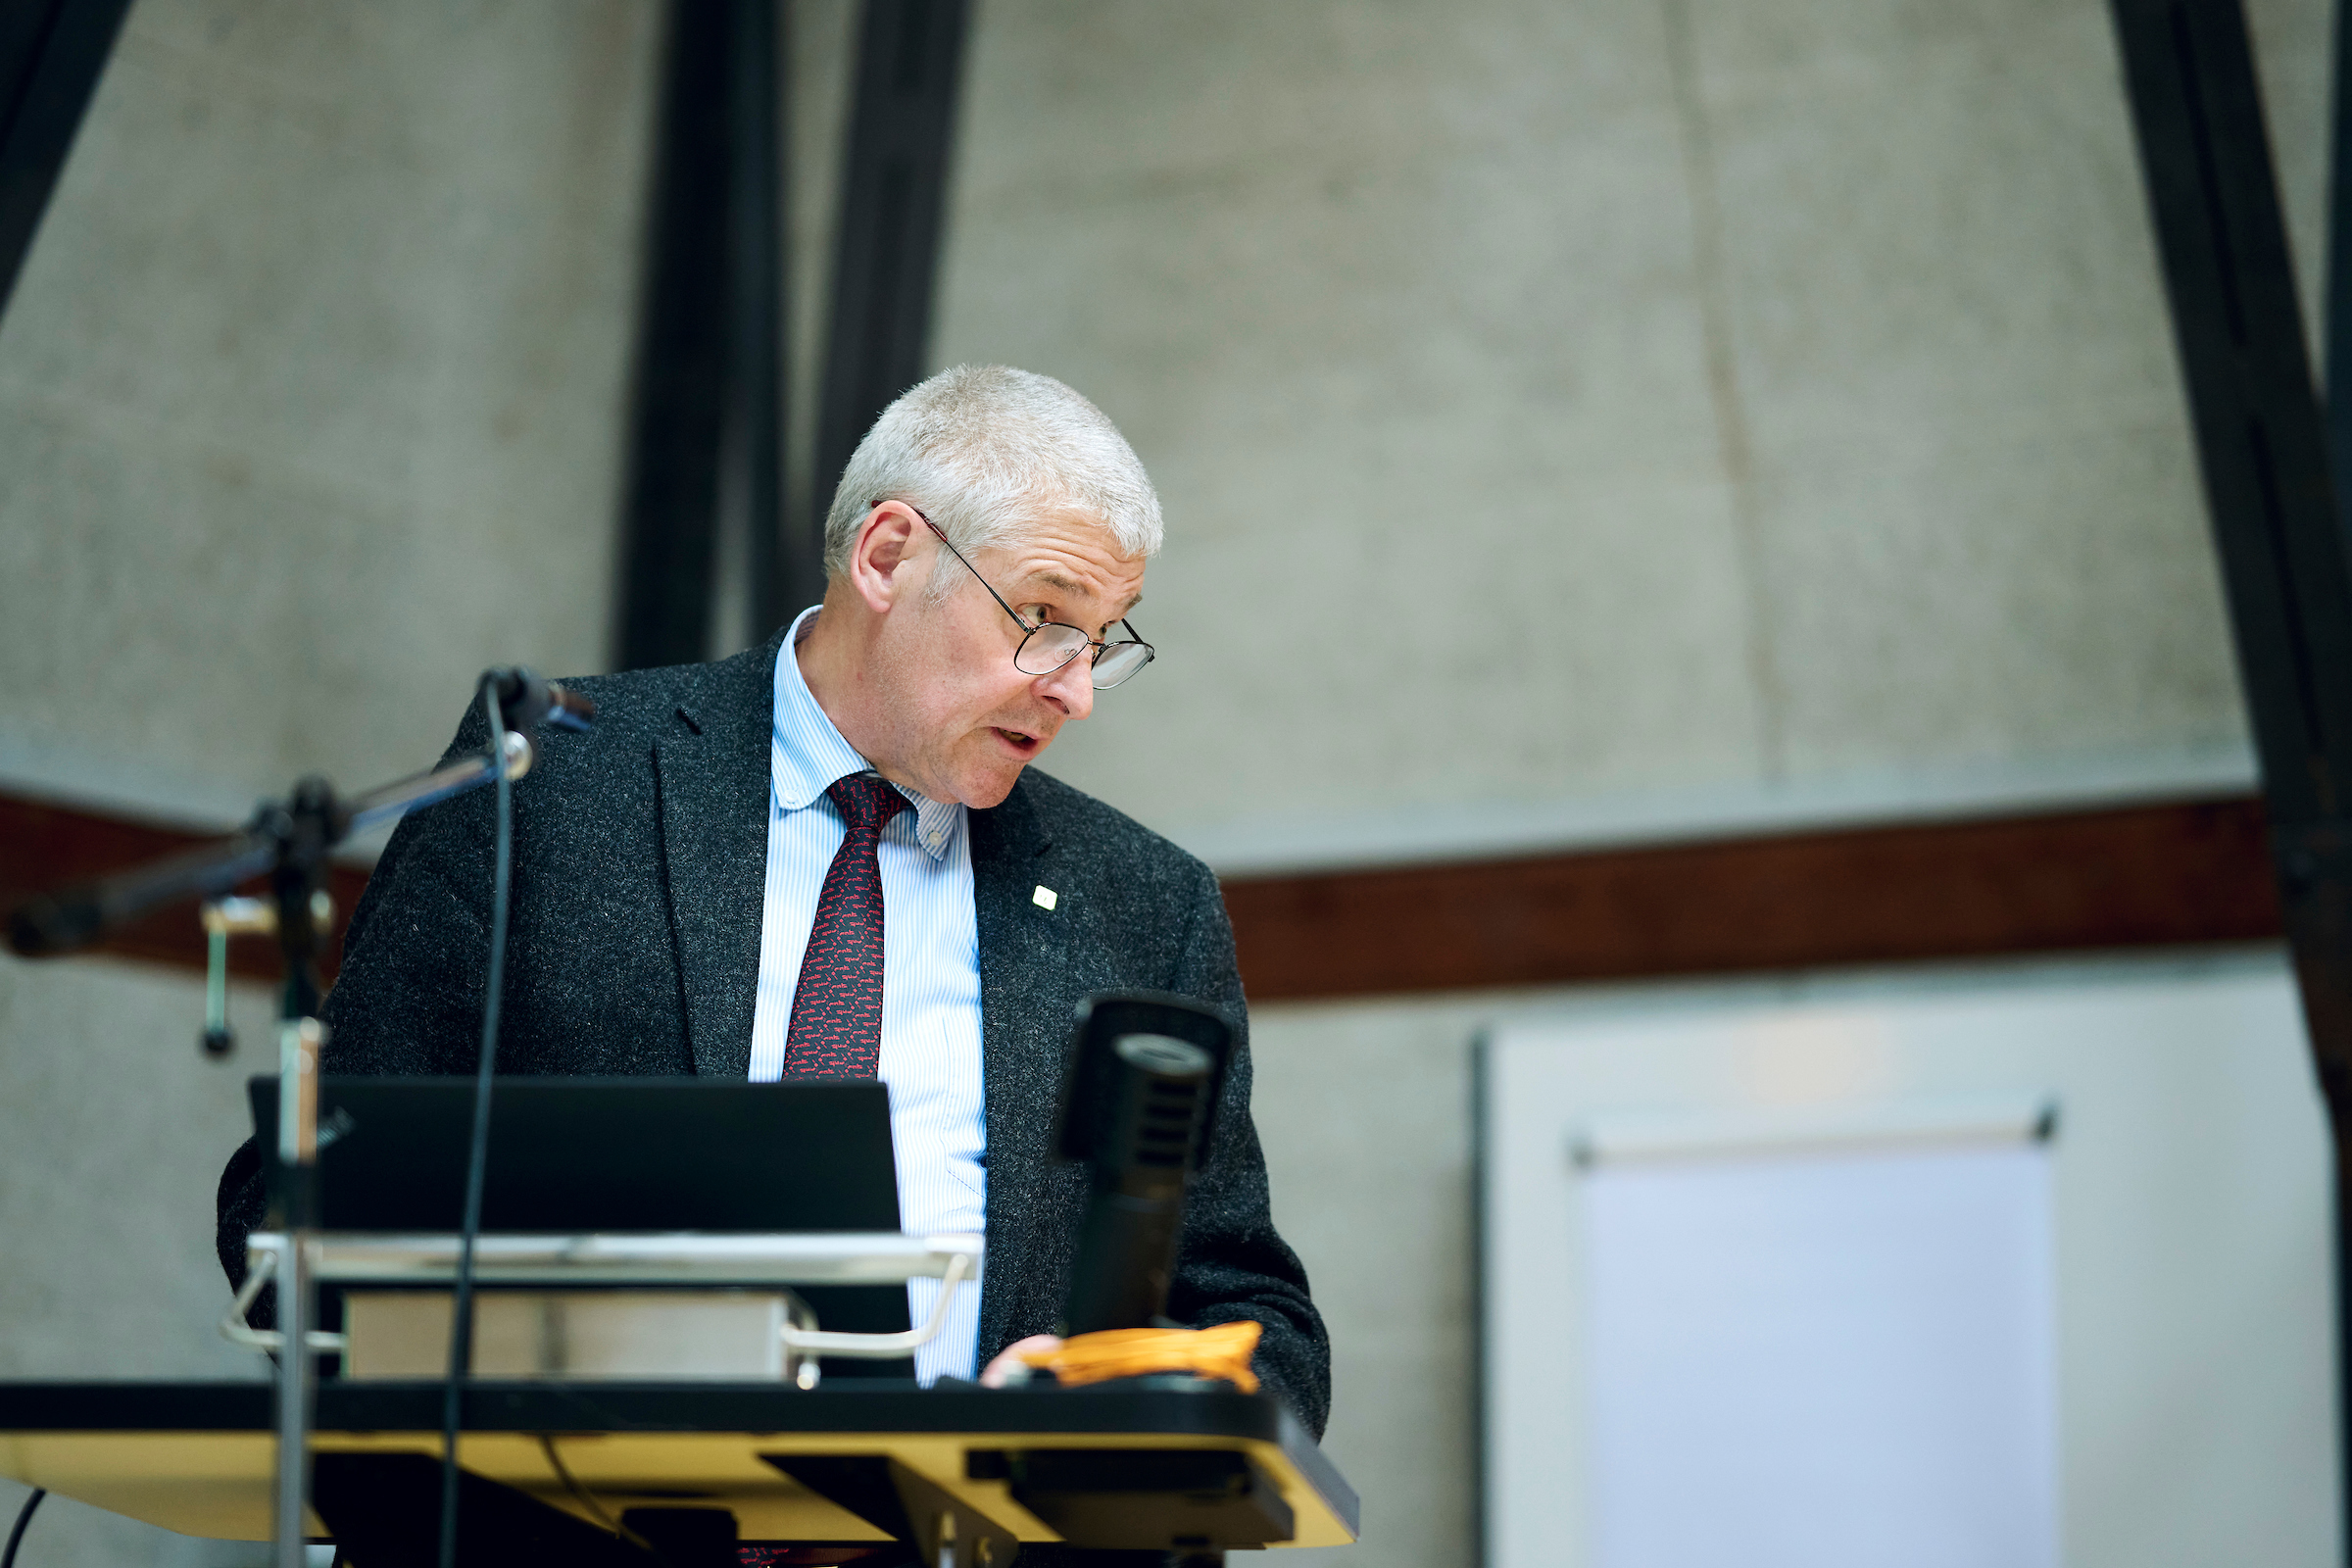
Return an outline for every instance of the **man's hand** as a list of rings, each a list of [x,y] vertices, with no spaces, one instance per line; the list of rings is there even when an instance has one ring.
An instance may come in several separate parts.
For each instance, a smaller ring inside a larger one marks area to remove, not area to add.
[[[1050,1335],[1032,1335],[1013,1344],[994,1357],[982,1374],[980,1381],[985,1387],[1000,1388],[1006,1386],[1014,1368],[1022,1364],[1021,1358],[1025,1352],[1039,1352],[1056,1349],[1064,1343],[1060,1338]]]

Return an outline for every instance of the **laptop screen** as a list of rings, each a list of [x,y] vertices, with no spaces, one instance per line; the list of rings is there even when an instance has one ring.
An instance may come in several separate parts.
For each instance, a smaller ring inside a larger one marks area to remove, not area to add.
[[[710,1232],[895,1231],[900,1229],[887,1089],[877,1081],[816,1081],[769,1084],[680,1078],[499,1078],[493,1098],[481,1228],[489,1232],[696,1231]],[[337,1231],[452,1232],[461,1221],[475,1083],[470,1077],[326,1077],[321,1080],[319,1175],[322,1228]],[[256,1076],[249,1088],[261,1149],[274,1184],[277,1080]]]

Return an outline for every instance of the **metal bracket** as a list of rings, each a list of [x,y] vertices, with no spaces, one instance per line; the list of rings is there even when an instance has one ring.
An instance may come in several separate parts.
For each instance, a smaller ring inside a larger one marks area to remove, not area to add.
[[[275,935],[278,924],[276,905],[268,899],[228,896],[207,901],[199,907],[200,921],[207,935],[206,1016],[200,1043],[206,1055],[218,1058],[231,1054],[236,1044],[226,1014],[227,945],[231,935]],[[313,928],[323,933],[331,929],[335,911],[331,896],[323,888],[312,892],[309,905]]]
[[[284,1348],[284,1334],[271,1330],[255,1330],[245,1318],[263,1289],[275,1274],[278,1254],[272,1250],[249,1254],[249,1275],[218,1326],[220,1336],[232,1344],[273,1354]],[[347,1337],[339,1332],[312,1331],[305,1335],[305,1344],[311,1350],[341,1353],[348,1348]]]
[[[800,1328],[788,1322],[780,1331],[787,1349],[807,1354],[825,1354],[855,1358],[887,1359],[902,1357],[933,1340],[943,1331],[956,1293],[971,1269],[971,1257],[960,1252],[949,1260],[931,1315],[923,1325],[902,1333],[886,1334],[826,1332]]]
[[[779,1329],[794,1383],[805,1389],[814,1387],[818,1356],[891,1360],[908,1355],[943,1333],[958,1290],[979,1273],[979,1238],[957,1235],[923,1238],[828,1234],[808,1237],[485,1237],[479,1277],[503,1284],[569,1284],[588,1281],[676,1286],[757,1282],[764,1279],[899,1281],[938,1274],[942,1287],[925,1323],[905,1332],[883,1334],[823,1331],[803,1302]],[[382,1282],[412,1284],[447,1277],[454,1237],[328,1238],[312,1240],[316,1277],[342,1283]],[[282,1334],[250,1328],[244,1316],[276,1271],[288,1236],[259,1231],[249,1239],[249,1274],[218,1330],[229,1342],[270,1352],[282,1348]],[[347,1335],[314,1330],[305,1340],[314,1350],[346,1351]]]

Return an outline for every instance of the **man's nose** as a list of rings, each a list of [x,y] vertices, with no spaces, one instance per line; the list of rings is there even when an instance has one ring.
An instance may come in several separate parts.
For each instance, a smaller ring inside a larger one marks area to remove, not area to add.
[[[1092,679],[1092,660],[1089,651],[1082,651],[1077,657],[1047,676],[1041,678],[1039,685],[1040,692],[1063,711],[1068,720],[1085,719],[1090,714],[1095,695]]]

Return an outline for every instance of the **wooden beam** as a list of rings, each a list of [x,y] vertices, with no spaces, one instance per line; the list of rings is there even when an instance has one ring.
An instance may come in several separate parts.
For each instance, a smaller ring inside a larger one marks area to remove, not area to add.
[[[36,893],[52,890],[186,850],[219,836],[103,811],[60,806],[0,793],[0,913]],[[159,908],[95,948],[96,953],[199,970],[206,963],[206,942],[192,901]],[[322,977],[330,981],[339,967],[343,929],[368,878],[366,869],[337,865],[329,869],[329,889],[337,906],[333,942],[321,964]],[[248,979],[274,980],[280,977],[277,951],[270,940],[247,938],[229,944],[231,972]],[[267,891],[266,879],[257,879],[239,891],[258,895]]]
[[[1926,823],[1426,866],[1230,879],[1223,885],[1250,997],[1266,1001],[1792,969],[1928,959],[2278,939],[2281,926],[2259,801],[2239,797],[1980,821]]]
[[[1223,886],[1250,997],[1267,1001],[1780,970],[1914,960],[2278,939],[2281,929],[2258,800],[2235,797],[2104,810],[1819,832],[1448,864],[1230,879]],[[0,909],[38,892],[203,843],[205,835],[108,813],[0,796]],[[204,942],[189,906],[159,911],[98,951],[191,969],[204,961]],[[365,871],[340,865],[332,871],[338,957],[342,926],[365,884]],[[232,947],[236,973],[271,979],[276,962],[266,943]]]

